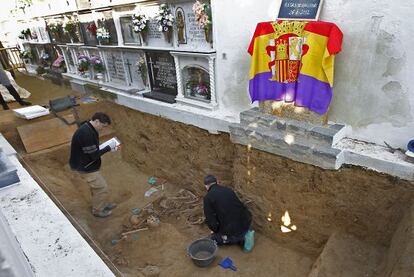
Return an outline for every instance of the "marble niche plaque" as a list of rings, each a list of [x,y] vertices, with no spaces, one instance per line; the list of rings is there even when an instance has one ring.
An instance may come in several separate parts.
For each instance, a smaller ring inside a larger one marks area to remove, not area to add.
[[[147,87],[148,79],[148,73],[147,66],[145,62],[145,56],[144,52],[140,51],[125,51],[124,54],[124,60],[128,78],[128,85],[135,88],[139,91],[143,90]]]
[[[148,51],[146,59],[147,59],[148,69],[150,81],[152,92],[143,95],[147,97],[170,103],[174,103],[177,92],[177,79],[174,59],[168,51]]]
[[[39,32],[38,32],[40,37],[40,41],[44,42],[48,42],[50,39],[45,27],[39,27],[38,30],[39,28]]]
[[[175,43],[180,49],[184,48],[185,50],[194,51],[211,51],[212,47],[210,43],[206,41],[204,29],[199,26],[196,21],[194,13],[192,10],[193,2],[187,2],[183,3],[177,4],[174,10],[175,15],[177,16],[181,13],[183,14],[185,25],[184,23],[184,27],[181,27],[184,30],[180,30],[180,25],[176,29]],[[179,38],[179,32],[182,31],[182,38]],[[182,40],[181,44],[179,40]]]
[[[66,65],[70,73],[76,73],[76,68],[72,54],[70,48],[62,48],[62,52],[63,50],[65,54],[66,59],[67,57]]]
[[[122,53],[119,51],[105,51],[106,55],[107,67],[106,69],[109,75],[110,79],[110,81],[118,84],[125,85],[126,85],[126,75]]]
[[[172,36],[171,41],[171,43],[168,43],[168,42],[164,36],[164,33],[159,31],[158,28],[159,25],[155,19],[151,18],[149,21],[148,26],[148,32],[147,36],[148,46],[153,47],[171,47],[174,40],[174,36]]]
[[[139,34],[134,32],[133,30],[132,23],[132,16],[123,16],[125,17],[120,17],[120,21],[121,29],[123,40],[125,45],[131,45],[129,44],[136,45],[141,45],[141,42]]]

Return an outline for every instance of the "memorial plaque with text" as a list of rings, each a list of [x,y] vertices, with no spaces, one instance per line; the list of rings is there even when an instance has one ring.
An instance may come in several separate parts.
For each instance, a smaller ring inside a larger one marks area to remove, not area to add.
[[[279,11],[278,19],[293,19],[314,20],[318,20],[319,15],[323,0],[282,0]]]
[[[140,51],[141,52],[124,52],[124,59],[126,68],[128,75],[128,84],[133,87],[137,87],[140,90],[145,89],[144,83],[142,79],[142,76],[139,68],[137,64],[138,61],[144,59],[143,54],[144,56],[144,53]],[[143,74],[145,74],[147,71],[144,70]],[[144,78],[148,78],[145,75]]]
[[[154,91],[157,91],[172,95],[177,95],[177,80],[174,59],[169,52],[155,51],[148,51],[147,54],[147,59],[149,74],[150,76],[151,86]]]
[[[193,3],[191,2],[179,3],[181,4],[176,6],[175,10],[176,20],[176,41],[180,49],[191,51],[202,51],[211,50],[212,46],[209,42],[206,41],[205,33],[204,29],[197,24],[194,13],[192,9]],[[181,17],[184,21],[184,24],[181,23]]]
[[[125,85],[126,83],[126,75],[123,62],[122,55],[120,52],[114,51],[107,51],[106,54],[107,66],[107,70],[109,74],[111,81],[117,83]]]

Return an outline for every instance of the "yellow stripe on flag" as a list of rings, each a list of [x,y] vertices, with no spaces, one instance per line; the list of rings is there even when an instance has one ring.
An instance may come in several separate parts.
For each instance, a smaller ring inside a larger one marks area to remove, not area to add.
[[[299,73],[313,77],[323,82],[328,83],[333,87],[333,79],[334,73],[333,69],[334,65],[334,55],[330,56],[326,46],[328,38],[325,36],[320,35],[306,31],[304,33],[305,40],[305,44],[309,46],[309,50],[302,58],[302,67]],[[320,64],[318,65],[322,64],[322,67],[314,66]]]
[[[254,46],[255,44],[254,51],[252,57],[252,62],[251,64],[249,78],[253,79],[256,74],[267,72],[270,72],[269,65],[270,61],[270,57],[267,53],[266,49],[269,44],[270,39],[271,39],[275,38],[273,34],[267,34],[269,35],[265,35],[257,37],[255,39]]]

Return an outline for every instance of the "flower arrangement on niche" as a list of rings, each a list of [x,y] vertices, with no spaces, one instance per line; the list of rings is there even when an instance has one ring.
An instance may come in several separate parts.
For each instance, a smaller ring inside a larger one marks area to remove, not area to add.
[[[97,27],[95,23],[96,22],[92,22],[88,24],[86,28],[87,32],[89,32],[91,35],[96,36],[97,34]]]
[[[206,84],[202,83],[195,85],[195,87],[193,87],[195,93],[196,93],[207,98],[209,95],[209,88]]]
[[[163,32],[165,37],[169,44],[171,41],[173,24],[175,19],[170,9],[167,4],[161,4],[157,15],[155,18],[156,18],[158,24],[158,28],[160,32]]]
[[[78,58],[78,71],[82,74],[89,70],[90,62],[90,58],[85,55],[79,55]]]
[[[61,72],[65,72],[66,70],[66,66],[64,58],[62,55],[58,55],[57,59],[52,63],[52,68],[56,71]]]
[[[136,63],[137,69],[138,67],[138,72],[140,75],[142,79],[144,86],[147,86],[147,81],[148,83],[147,76],[147,66],[145,60],[143,56],[141,56]]]
[[[145,14],[134,14],[132,17],[132,22],[133,30],[136,34],[137,33],[149,30],[148,29],[148,24],[149,20],[146,16]]]
[[[29,28],[25,29],[21,31],[19,36],[17,36],[21,39],[30,39],[31,35],[31,32]]]
[[[35,32],[30,32],[30,35],[33,40],[37,40],[38,38],[37,33]]]
[[[75,31],[76,33],[77,22],[72,20],[66,20],[68,21],[64,22],[63,27],[66,32],[70,34],[74,33]]]
[[[204,2],[199,1],[201,0],[197,0],[194,4],[192,8],[195,15],[195,19],[197,24],[202,28],[204,29],[206,41],[210,43],[212,42],[212,22],[211,7],[210,3]]]
[[[103,62],[99,56],[92,56],[90,59],[90,63],[93,67],[94,70],[98,73],[103,73],[105,69],[104,66]]]
[[[110,38],[111,38],[110,34],[108,30],[105,26],[106,20],[104,19],[102,19],[98,21],[98,24],[99,28],[97,28],[96,35],[97,41],[98,39],[99,44],[109,44],[110,42]]]
[[[71,19],[65,18],[63,25],[63,28],[65,32],[69,34],[70,39],[75,42],[78,42],[79,40],[77,34],[78,21],[77,21]]]
[[[33,56],[31,50],[27,50],[23,51],[21,54],[20,52],[20,57],[25,60],[26,63],[28,63],[31,58],[32,60]]]
[[[134,32],[140,34],[143,41],[145,41],[148,30],[148,24],[149,20],[146,16],[145,14],[140,13],[138,14],[134,14],[132,17],[132,27]]]
[[[40,55],[39,58],[44,61],[50,60],[49,59],[50,57],[48,53],[47,53],[43,50]]]
[[[51,23],[47,25],[47,31],[48,29],[51,33],[56,34],[60,33],[62,30],[62,25],[57,23]]]

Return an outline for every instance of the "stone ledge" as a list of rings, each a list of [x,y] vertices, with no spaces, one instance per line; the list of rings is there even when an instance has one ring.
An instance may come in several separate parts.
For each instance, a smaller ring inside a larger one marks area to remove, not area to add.
[[[282,118],[272,115],[261,113],[257,107],[249,110],[245,111],[240,114],[240,124],[248,127],[259,129],[268,129],[286,135],[292,135],[303,144],[316,145],[327,147],[331,147],[344,136],[346,130],[345,125],[337,124],[330,124],[323,126],[313,124],[292,119]]]
[[[249,145],[254,148],[267,152],[286,157],[296,161],[314,165],[326,169],[338,169],[342,166],[343,158],[342,151],[337,149],[311,146],[305,144],[295,143],[288,144],[282,136],[272,130],[254,130],[248,127],[241,126],[240,124],[233,124],[229,126],[230,132],[230,138],[232,142],[248,146]]]
[[[359,166],[382,173],[385,173],[409,181],[414,181],[414,163],[407,160],[405,154],[398,151],[391,153],[387,147],[374,144],[349,138],[344,138],[335,145],[334,147],[343,151],[344,153],[344,163],[346,164]]]

